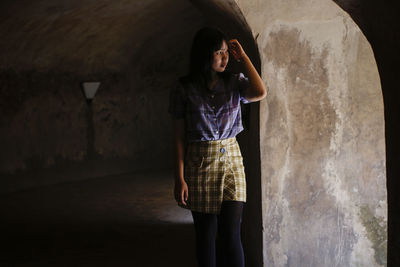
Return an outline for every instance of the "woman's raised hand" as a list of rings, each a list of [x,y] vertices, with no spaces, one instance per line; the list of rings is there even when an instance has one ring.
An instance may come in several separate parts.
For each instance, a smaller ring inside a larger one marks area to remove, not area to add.
[[[235,60],[239,62],[242,61],[243,57],[246,56],[247,56],[242,47],[238,41],[237,39],[233,39],[228,41],[229,50],[230,54],[234,57]]]

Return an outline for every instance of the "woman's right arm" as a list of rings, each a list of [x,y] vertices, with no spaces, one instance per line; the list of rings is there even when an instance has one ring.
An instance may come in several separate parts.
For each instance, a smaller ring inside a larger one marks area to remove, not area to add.
[[[186,183],[184,179],[184,162],[185,140],[184,119],[173,119],[173,136],[174,158],[174,166],[175,186],[174,193],[176,201],[181,204],[185,206],[188,196],[188,188]]]

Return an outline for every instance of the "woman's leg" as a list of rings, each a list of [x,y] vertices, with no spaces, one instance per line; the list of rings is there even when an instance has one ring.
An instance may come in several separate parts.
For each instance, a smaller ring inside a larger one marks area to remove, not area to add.
[[[216,237],[218,228],[217,215],[213,214],[209,214],[197,212],[192,211],[196,235],[196,251],[199,267],[216,267]]]
[[[240,236],[241,228],[241,222],[243,206],[244,202],[234,201],[225,201],[222,203],[221,212],[218,218],[218,231],[221,238],[224,252],[224,256],[225,266],[234,267],[244,267],[244,254]]]

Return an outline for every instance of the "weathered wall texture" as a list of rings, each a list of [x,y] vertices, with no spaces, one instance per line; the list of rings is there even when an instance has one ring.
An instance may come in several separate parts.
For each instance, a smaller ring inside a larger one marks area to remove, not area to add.
[[[157,1],[90,1],[28,1],[2,1],[0,12],[0,35],[4,37],[0,41],[0,148],[0,174],[10,180],[17,180],[13,174],[58,167],[69,169],[70,164],[81,164],[81,168],[86,168],[88,160],[97,160],[98,164],[90,164],[95,168],[102,168],[103,174],[153,168],[170,168],[171,140],[170,135],[171,123],[167,111],[169,89],[174,86],[178,75],[185,74],[187,67],[187,57],[193,33],[204,23],[201,13],[185,0]],[[88,107],[82,94],[81,85],[82,81],[98,81],[102,83],[93,102],[94,147],[95,157],[90,159],[87,154],[87,133],[89,125],[86,116]],[[109,161],[116,163],[108,170],[103,168]],[[119,160],[124,160],[124,165],[118,165]],[[59,174],[66,170],[60,169]],[[57,179],[55,174],[51,179]]]
[[[400,163],[400,139],[398,138],[400,135],[400,106],[398,104],[400,100],[398,63],[400,60],[400,55],[398,52],[400,45],[400,27],[399,18],[400,6],[393,0],[383,2],[379,1],[351,0],[333,0],[350,14],[370,42],[373,49],[380,76],[384,100],[385,120],[386,165],[387,177],[388,213],[388,266],[400,266],[400,231],[400,195],[398,192],[400,188]]]
[[[331,1],[269,1],[237,1],[257,38],[262,60],[262,75],[269,88],[269,98],[260,105],[260,133],[264,242],[264,266],[384,266],[386,262],[386,224],[387,218],[383,107],[379,76],[372,51],[366,39],[348,15]]]

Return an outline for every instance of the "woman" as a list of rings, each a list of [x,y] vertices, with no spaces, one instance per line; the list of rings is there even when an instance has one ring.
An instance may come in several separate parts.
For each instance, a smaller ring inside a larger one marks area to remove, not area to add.
[[[244,266],[244,258],[240,235],[241,220],[243,205],[246,200],[246,183],[242,156],[235,136],[243,130],[240,103],[258,102],[266,96],[266,89],[260,77],[239,42],[235,39],[228,41],[220,31],[212,28],[203,28],[195,35],[192,46],[190,61],[190,71],[188,75],[180,79],[179,86],[171,91],[169,111],[173,118],[174,141],[175,183],[175,198],[179,206],[190,209],[193,217],[196,234],[196,249],[197,259],[200,267],[216,266],[216,255],[215,246],[217,231],[221,239],[225,265],[231,267]],[[235,60],[243,64],[247,78],[242,74],[232,74],[225,71],[229,58],[229,51]]]

